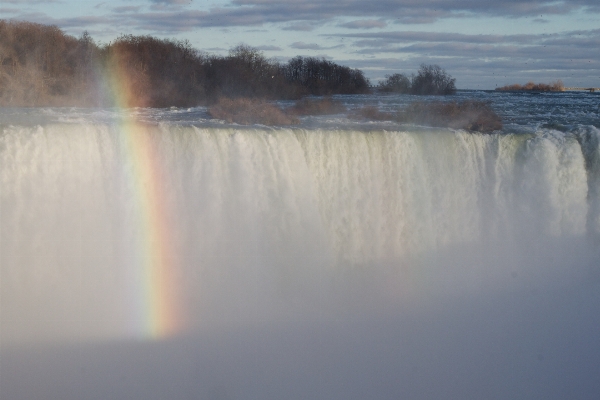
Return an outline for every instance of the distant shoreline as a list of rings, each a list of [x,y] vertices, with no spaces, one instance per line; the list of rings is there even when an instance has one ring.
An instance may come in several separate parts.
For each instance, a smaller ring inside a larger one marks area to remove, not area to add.
[[[567,89],[560,91],[546,91],[524,90],[507,90],[485,89],[457,89],[457,92],[466,91],[483,91],[489,93],[510,93],[514,94],[516,93],[539,94],[550,94],[573,93],[577,93],[596,94],[596,95],[600,94],[600,88],[595,88],[595,91],[590,91],[586,89]]]

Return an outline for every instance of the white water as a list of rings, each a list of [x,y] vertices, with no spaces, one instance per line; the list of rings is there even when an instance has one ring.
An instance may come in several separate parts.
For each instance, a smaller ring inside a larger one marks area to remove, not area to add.
[[[488,398],[559,398],[572,392],[588,399],[599,386],[592,376],[599,364],[569,358],[572,354],[597,360],[600,353],[596,333],[599,320],[600,134],[594,126],[579,135],[484,135],[445,131],[381,131],[206,128],[165,124],[146,127],[160,152],[156,161],[167,179],[163,189],[174,229],[170,236],[181,263],[180,287],[188,313],[188,328],[181,338],[144,346],[131,340],[132,296],[127,267],[140,232],[134,217],[138,201],[130,179],[131,161],[120,146],[119,131],[113,125],[81,123],[6,128],[0,139],[1,328],[3,389],[9,398],[83,398],[189,398],[234,398],[466,398],[476,394]],[[116,367],[124,381],[106,378],[108,369]],[[75,389],[65,389],[74,373],[82,383]],[[94,372],[83,379],[78,368],[86,365]],[[178,384],[168,391],[164,376]],[[78,357],[69,355],[69,345],[76,346]],[[138,361],[126,364],[123,353]]]

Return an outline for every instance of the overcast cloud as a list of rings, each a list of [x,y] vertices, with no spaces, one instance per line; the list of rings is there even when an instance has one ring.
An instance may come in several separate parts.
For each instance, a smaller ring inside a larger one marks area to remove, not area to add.
[[[233,7],[225,9],[216,9],[210,12],[222,17],[229,16],[233,18],[241,11],[248,16],[248,23],[253,23],[253,15],[259,14],[268,22],[277,22],[294,19],[319,19],[334,18],[342,16],[355,16],[359,17],[372,16],[383,17],[389,19],[396,19],[406,23],[414,19],[419,22],[424,18],[433,20],[456,16],[477,14],[483,16],[508,16],[513,17],[534,16],[548,14],[564,14],[579,8],[585,8],[591,11],[598,12],[600,5],[594,0],[553,1],[543,0],[532,1],[512,0],[502,0],[491,2],[485,2],[477,0],[427,0],[423,1],[405,0],[382,0],[369,2],[361,0],[336,0],[324,2],[319,0],[308,0],[300,2],[291,2],[284,0],[234,0],[230,4],[244,7]]]
[[[306,24],[308,22],[332,20],[344,17],[370,18],[341,23],[340,26],[357,29],[382,28],[390,23],[413,24],[431,23],[445,18],[488,17],[504,17],[517,18],[567,14],[577,10],[584,10],[589,13],[600,13],[600,4],[593,0],[547,1],[500,0],[492,3],[475,0],[431,0],[415,2],[414,0],[382,0],[367,2],[360,0],[334,0],[326,2],[314,0],[295,2],[284,0],[234,0],[224,6],[216,6],[206,10],[198,8],[189,0],[149,0],[149,4],[162,7],[149,7],[146,12],[123,12],[121,6],[118,12],[104,16],[109,21],[114,18],[118,20],[127,19],[131,25],[140,28],[178,31],[197,28],[217,26],[223,27],[242,26],[252,26],[273,23]],[[32,5],[51,2],[56,0],[23,1],[19,0],[3,0],[4,4],[12,3]]]

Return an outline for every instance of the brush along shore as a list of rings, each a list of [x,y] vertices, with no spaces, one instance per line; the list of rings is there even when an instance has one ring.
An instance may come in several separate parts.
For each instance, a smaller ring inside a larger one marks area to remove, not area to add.
[[[377,107],[366,106],[353,111],[348,114],[348,118],[375,121],[392,121],[400,123],[410,123],[438,127],[444,127],[481,132],[490,132],[502,129],[502,122],[500,117],[494,112],[489,103],[478,101],[467,101],[460,102],[414,102],[407,107],[393,112],[382,112]],[[298,116],[337,114],[347,113],[346,107],[338,101],[327,98],[313,99],[305,98],[298,101],[291,107],[283,109],[274,104],[262,100],[242,98],[234,99],[225,98],[220,100],[208,110],[211,117],[233,123],[244,125],[258,124],[284,126],[299,124]]]

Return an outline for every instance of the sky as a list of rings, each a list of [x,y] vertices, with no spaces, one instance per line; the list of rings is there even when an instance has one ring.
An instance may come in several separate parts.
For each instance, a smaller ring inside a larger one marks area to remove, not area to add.
[[[242,43],[258,48],[268,57],[283,61],[297,55],[323,57],[338,63],[363,70],[373,83],[392,73],[414,74],[422,63],[439,65],[455,78],[458,89],[492,89],[498,86],[531,81],[548,83],[560,79],[568,86],[600,87],[600,3],[596,0],[498,0],[491,2],[476,0],[295,0],[124,0],[0,0],[0,19],[13,19],[56,25],[69,34],[79,37],[85,29],[99,43],[107,43],[123,34],[148,35],[164,38],[188,39],[195,48],[213,54],[226,54],[230,48]]]

